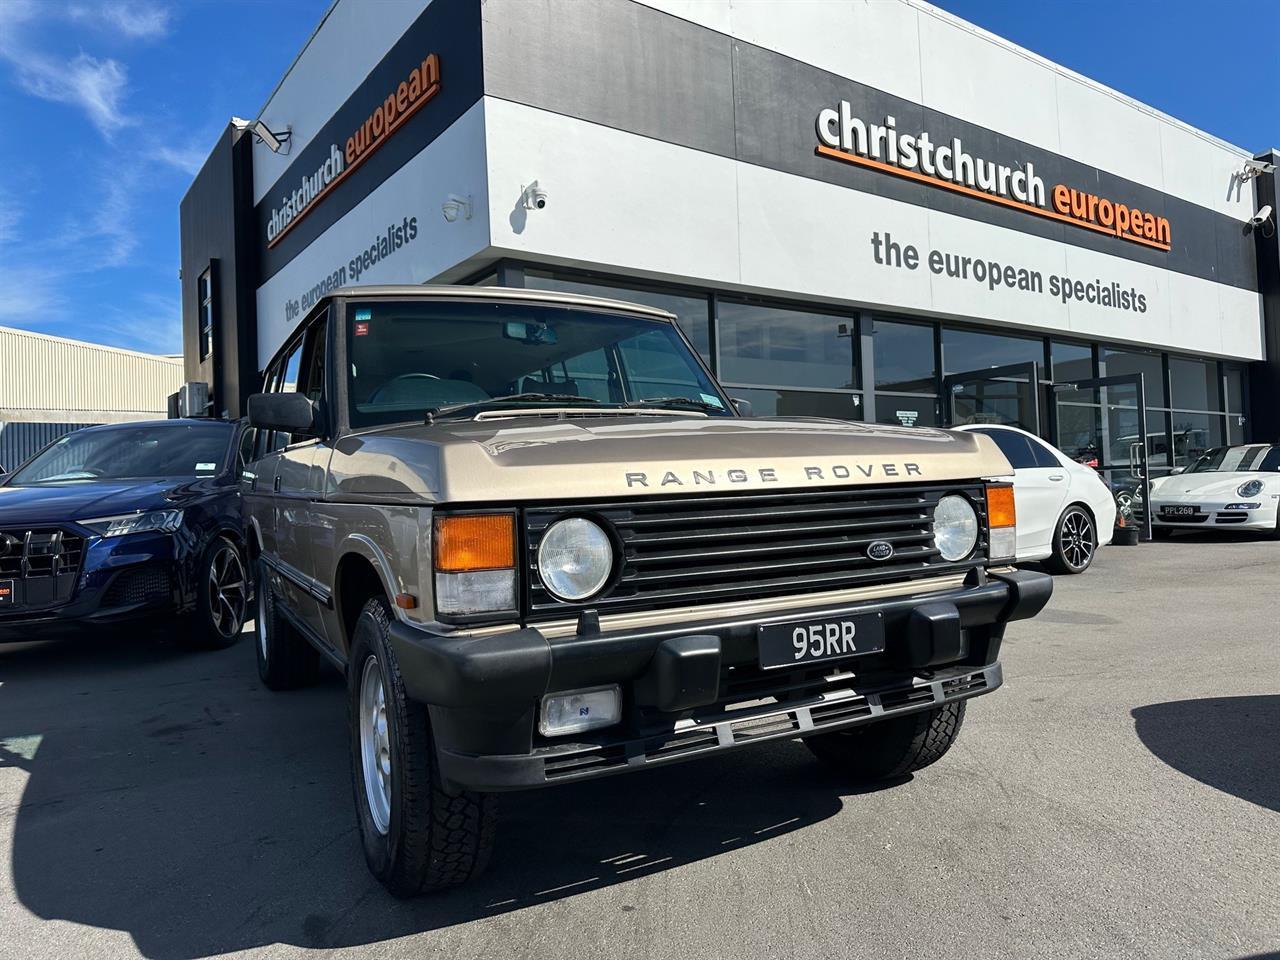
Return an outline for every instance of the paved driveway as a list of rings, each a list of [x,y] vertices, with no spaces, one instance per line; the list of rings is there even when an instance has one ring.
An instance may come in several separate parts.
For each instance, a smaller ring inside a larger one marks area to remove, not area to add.
[[[406,904],[389,899],[365,872],[354,830],[341,683],[335,674],[315,689],[274,696],[258,686],[250,645],[193,655],[164,635],[0,647],[0,957],[197,957],[242,951],[254,956],[338,956],[572,958],[1084,957],[1233,958],[1280,950],[1280,543],[1203,540],[1108,549],[1089,575],[1058,579],[1056,597],[1039,620],[1017,626],[1005,648],[1006,687],[973,703],[958,746],[940,764],[891,787],[861,793],[821,770],[795,742],[633,777],[505,797],[497,861],[479,886]]]

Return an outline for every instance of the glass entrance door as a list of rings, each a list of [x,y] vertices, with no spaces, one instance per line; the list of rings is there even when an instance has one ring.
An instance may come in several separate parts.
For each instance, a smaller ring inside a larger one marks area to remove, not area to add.
[[[1040,435],[1040,384],[1037,366],[1033,361],[950,375],[943,378],[944,401],[948,424],[954,426],[966,424],[1000,424],[1016,426]]]
[[[1098,470],[1116,497],[1118,507],[1128,523],[1133,521],[1132,502],[1140,491],[1142,504],[1148,502],[1151,458],[1162,454],[1166,441],[1163,430],[1152,432],[1146,413],[1144,376],[1140,373],[1054,384],[1051,388],[1054,404],[1054,435],[1050,440],[1069,457]],[[1142,539],[1151,539],[1151,530],[1149,514],[1141,512]]]

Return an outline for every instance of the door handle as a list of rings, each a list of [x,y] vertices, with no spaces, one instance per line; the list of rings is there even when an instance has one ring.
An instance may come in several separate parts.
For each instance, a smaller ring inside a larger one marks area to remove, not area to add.
[[[1064,475],[1060,474],[1050,475],[1049,478],[1052,481],[1061,481],[1064,479]]]
[[[281,478],[277,475],[273,481],[273,491],[278,493],[280,489],[281,483]]]

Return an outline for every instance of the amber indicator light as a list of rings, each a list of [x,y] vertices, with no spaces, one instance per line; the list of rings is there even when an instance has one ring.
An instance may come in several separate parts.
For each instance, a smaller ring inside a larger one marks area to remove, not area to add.
[[[505,569],[515,567],[514,519],[512,514],[476,514],[455,516],[436,517],[434,521],[435,567],[438,572],[460,572]]]
[[[988,524],[991,529],[1016,526],[1016,514],[1013,487],[1008,485],[989,485],[986,489]]]

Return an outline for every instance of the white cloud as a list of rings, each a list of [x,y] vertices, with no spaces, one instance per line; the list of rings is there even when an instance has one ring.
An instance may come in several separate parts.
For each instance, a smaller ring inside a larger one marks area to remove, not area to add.
[[[18,235],[17,227],[21,221],[23,213],[19,204],[0,189],[0,246],[16,239]]]
[[[168,35],[171,18],[170,9],[155,4],[142,2],[114,2],[93,5],[75,4],[67,8],[67,16],[72,20],[106,27],[132,39],[156,39]]]
[[[29,51],[24,57],[7,57],[14,63],[20,84],[27,93],[48,101],[72,105],[82,109],[97,129],[106,137],[135,122],[122,109],[127,86],[127,69],[115,59],[100,60],[83,53],[65,63]]]

